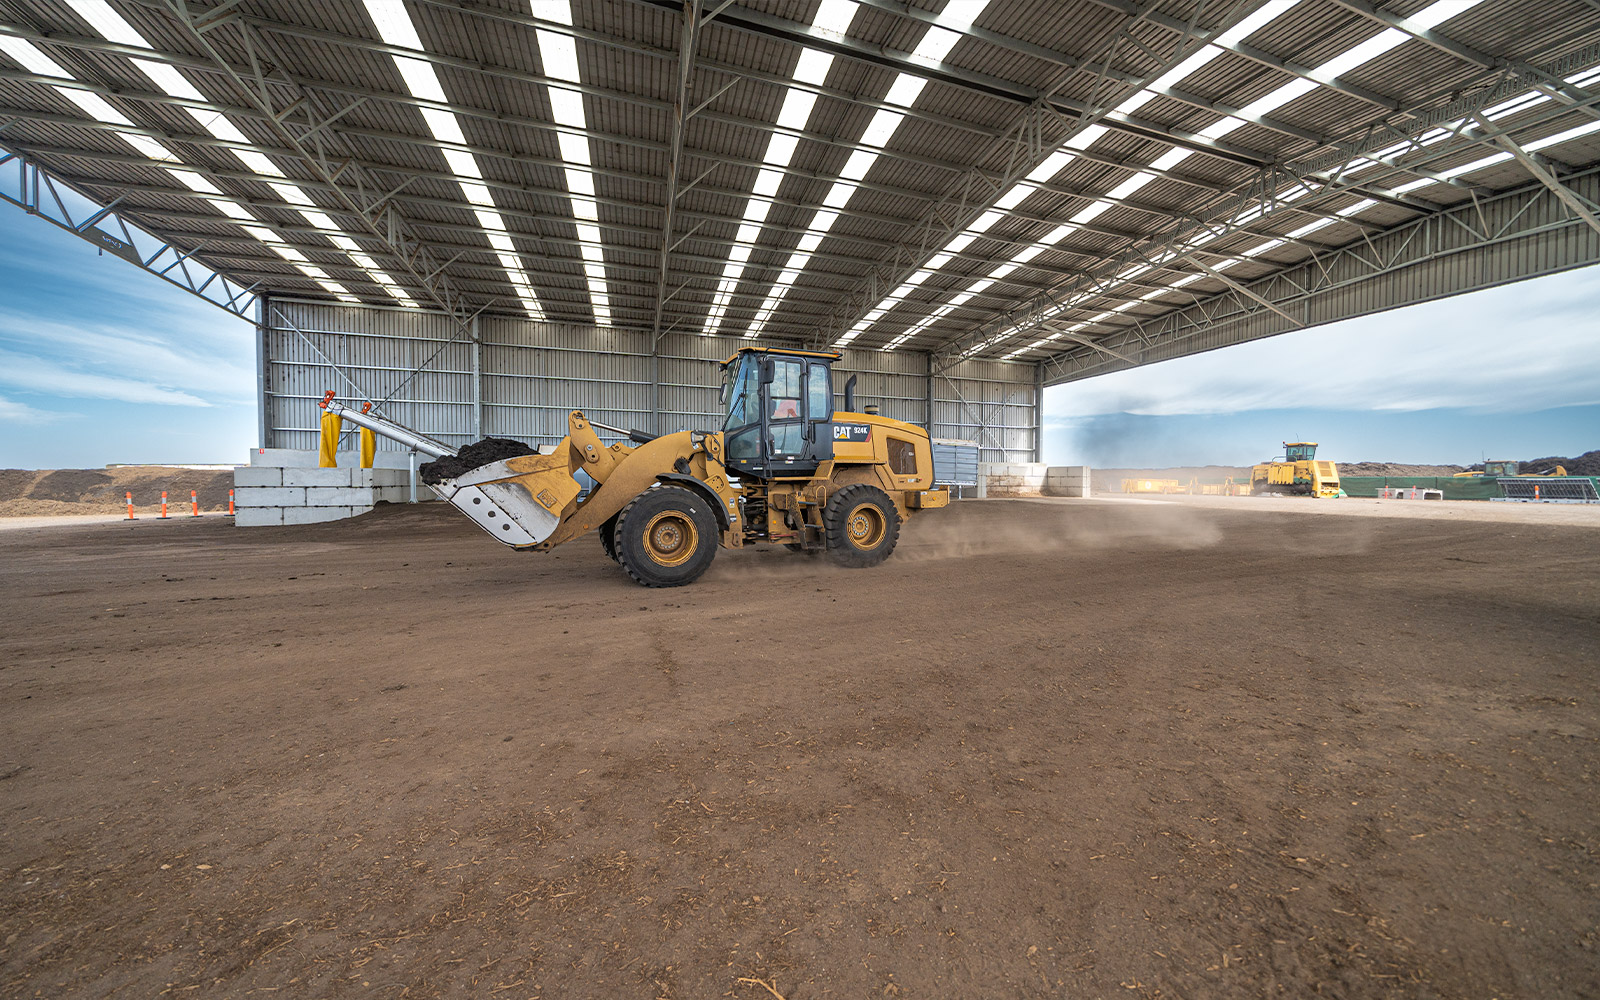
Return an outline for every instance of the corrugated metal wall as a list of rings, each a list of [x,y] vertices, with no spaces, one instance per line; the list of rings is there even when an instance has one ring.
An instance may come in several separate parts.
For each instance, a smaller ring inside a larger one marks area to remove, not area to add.
[[[565,436],[567,413],[577,408],[601,423],[649,429],[658,404],[664,431],[719,425],[720,362],[749,342],[734,338],[668,335],[652,359],[648,334],[485,316],[476,321],[476,340],[454,336],[453,323],[436,313],[278,299],[264,302],[261,329],[263,447],[307,449],[317,447],[318,403],[330,387],[346,402],[372,400],[388,417],[456,446],[493,434],[548,445]],[[842,405],[844,380],[857,374],[856,405],[878,404],[883,415],[930,427],[932,436],[977,441],[984,461],[1033,461],[1037,428],[1035,366],[1024,364],[968,361],[930,377],[930,356],[922,353],[849,351],[835,367],[836,405]]]

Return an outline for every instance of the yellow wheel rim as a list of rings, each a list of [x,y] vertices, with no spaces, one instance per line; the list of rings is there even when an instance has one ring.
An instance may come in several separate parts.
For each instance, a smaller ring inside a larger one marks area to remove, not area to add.
[[[698,533],[692,519],[677,511],[664,511],[654,516],[646,525],[644,535],[644,546],[652,561],[667,567],[676,567],[688,561],[698,547]]]
[[[887,521],[881,509],[872,503],[861,503],[849,513],[846,524],[847,534],[851,544],[857,549],[869,551],[876,547],[882,540],[887,530]]]

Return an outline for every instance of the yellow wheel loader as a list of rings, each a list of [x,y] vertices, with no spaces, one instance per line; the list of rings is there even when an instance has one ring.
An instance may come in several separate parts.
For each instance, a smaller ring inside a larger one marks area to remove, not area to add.
[[[459,451],[380,417],[324,399],[324,409],[436,458],[422,469],[430,488],[506,545],[541,552],[595,530],[604,549],[636,582],[651,588],[692,583],[709,568],[718,546],[739,547],[758,542],[780,543],[795,551],[827,555],[844,567],[868,567],[882,562],[895,548],[902,523],[916,511],[948,505],[949,490],[935,487],[929,434],[921,427],[877,415],[874,405],[854,412],[854,376],[844,385],[845,409],[834,410],[832,367],[839,354],[752,348],[740,351],[723,363],[722,429],[685,431],[656,436],[594,423],[578,410],[568,416],[568,435],[548,453],[538,454],[515,442],[488,440]],[[494,458],[494,444],[510,445],[514,454],[481,464],[479,459]],[[598,436],[601,429],[627,438],[608,445]],[[585,495],[579,472],[595,484]]]

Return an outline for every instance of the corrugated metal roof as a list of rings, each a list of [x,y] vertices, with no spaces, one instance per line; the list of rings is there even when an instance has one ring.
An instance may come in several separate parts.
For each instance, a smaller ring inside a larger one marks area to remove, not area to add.
[[[934,349],[1079,272],[1097,273],[1130,245],[1157,247],[1163,235],[1197,217],[1225,224],[1241,204],[1206,187],[1250,191],[1272,169],[1322,161],[1331,150],[1294,132],[1338,140],[1349,154],[1395,143],[1414,115],[1499,83],[1502,72],[1429,39],[1412,39],[1341,73],[1340,80],[1400,103],[1393,112],[1363,95],[1317,86],[1266,113],[1284,127],[1248,124],[1223,132],[1218,143],[1249,156],[1197,147],[1174,171],[1192,180],[1129,181],[1182,137],[1213,127],[1219,116],[1188,101],[1156,96],[1134,112],[1142,126],[1116,125],[994,223],[979,213],[1079,127],[1077,108],[1112,105],[1196,44],[1182,26],[1199,9],[1198,30],[1218,31],[1226,6],[1158,2],[1139,20],[1104,4],[993,0],[935,67],[906,60],[937,29],[901,10],[861,5],[849,25],[812,25],[818,1],[738,0],[701,29],[685,105],[706,107],[684,125],[676,199],[670,189],[682,5],[671,0],[570,0],[571,29],[550,8],[517,0],[409,0],[403,7],[438,83],[465,145],[452,161],[404,74],[361,3],[246,0],[201,37],[164,9],[130,0],[110,0],[115,11],[242,133],[293,184],[421,301],[427,291],[377,225],[367,226],[334,191],[367,205],[387,191],[402,231],[425,244],[472,307],[516,308],[509,278],[453,164],[470,157],[518,251],[526,280],[554,319],[582,323],[592,315],[570,185],[584,164],[564,162],[551,90],[564,88],[535,31],[574,35],[584,120],[559,122],[588,150],[612,321],[626,327],[651,325],[668,200],[675,200],[674,252],[666,255],[664,324],[700,327],[744,223],[764,161],[788,145],[771,139],[804,48],[830,52],[831,66],[789,156],[767,164],[782,173],[733,295],[724,332],[738,335],[751,320],[853,155],[877,154],[860,187],[849,196],[767,328],[831,340],[963,226],[981,225],[979,236],[851,346],[878,347],[1120,185],[1133,185],[1120,202],[927,328],[907,348]],[[0,119],[15,118],[0,142],[36,157],[104,199],[128,187],[128,212],[163,238],[207,240],[199,257],[243,280],[312,296],[326,294],[302,272],[253,240],[107,124],[95,122],[53,85],[0,54]],[[208,128],[217,111],[187,110],[65,4],[13,5],[0,31],[54,61],[79,85],[87,85],[174,155],[367,302],[391,301],[372,276],[327,238]],[[1485,0],[1433,30],[1496,61],[1546,63],[1600,44],[1600,11],[1579,0]],[[1312,68],[1387,30],[1382,20],[1330,0],[1303,0],[1247,40],[1275,59]],[[1434,183],[1401,202],[1389,199],[1237,265],[1229,275],[1261,274],[1306,257],[1309,245],[1338,245],[1470,196],[1466,190]],[[1204,252],[1238,251],[1425,175],[1383,166],[1354,176],[1354,191],[1330,190],[1255,220]],[[1294,70],[1226,51],[1173,86],[1204,102],[1240,108],[1298,79]],[[324,162],[306,161],[229,77],[255,52],[287,75],[266,90],[275,111],[302,97],[316,119],[287,115],[291,135],[305,138],[312,120],[339,116],[303,141],[323,144]],[[1495,151],[1480,136],[1460,135],[1398,153],[1399,163],[1435,173],[1473,163]],[[1546,101],[1496,122],[1524,143],[1594,120]],[[864,136],[903,72],[928,76],[910,114],[887,136]],[[1474,170],[1462,179],[1490,191],[1528,183],[1528,172],[1510,160]],[[1600,133],[1553,145],[1544,156],[1572,168],[1600,159]],[[1180,275],[1159,269],[1137,277],[1125,295],[1143,295]],[[1172,295],[1125,310],[1151,316],[1188,299]],[[1407,16],[1429,8],[1428,0],[1394,0],[1383,8]],[[1088,317],[1116,302],[1116,290],[1075,312]],[[942,0],[915,0],[914,9],[939,15]],[[1208,277],[1184,291],[1223,287]],[[1040,92],[1057,106],[1029,109]]]

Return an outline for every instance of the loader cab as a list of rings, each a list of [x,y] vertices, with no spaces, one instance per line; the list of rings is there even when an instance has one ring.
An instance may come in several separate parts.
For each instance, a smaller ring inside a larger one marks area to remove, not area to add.
[[[1517,477],[1520,473],[1520,463],[1515,461],[1497,460],[1489,460],[1484,462],[1483,476],[1488,477]]]
[[[1285,462],[1291,462],[1310,461],[1314,460],[1317,447],[1317,442],[1298,442],[1294,443],[1284,442],[1285,454]]]
[[[831,364],[839,359],[839,354],[750,348],[738,352],[724,363],[722,393],[724,444],[728,467],[736,472],[761,478],[810,475],[820,463],[833,458],[833,398]]]

